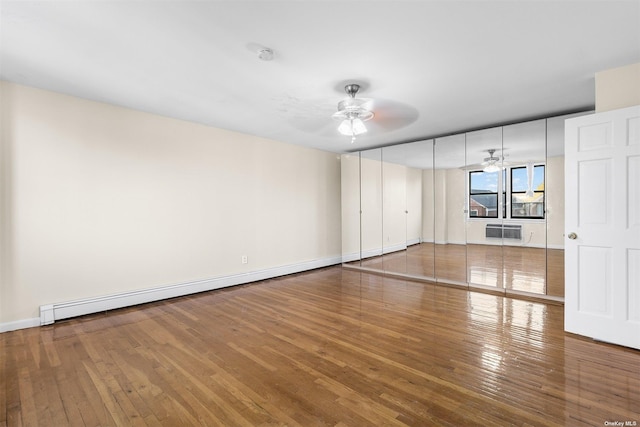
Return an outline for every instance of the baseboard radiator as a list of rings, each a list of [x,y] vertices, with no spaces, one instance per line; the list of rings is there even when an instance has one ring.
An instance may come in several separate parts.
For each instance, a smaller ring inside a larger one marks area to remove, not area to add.
[[[485,231],[485,238],[499,238],[521,240],[522,238],[522,225],[506,224],[487,224]]]

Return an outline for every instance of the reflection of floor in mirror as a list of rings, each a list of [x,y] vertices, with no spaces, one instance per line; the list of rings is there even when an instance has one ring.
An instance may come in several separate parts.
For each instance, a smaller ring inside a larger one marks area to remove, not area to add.
[[[363,267],[433,278],[462,283],[468,282],[478,285],[511,289],[519,291],[564,297],[564,251],[559,249],[549,249],[525,247],[489,245],[460,245],[423,243],[411,246],[406,250],[367,259],[362,262]]]

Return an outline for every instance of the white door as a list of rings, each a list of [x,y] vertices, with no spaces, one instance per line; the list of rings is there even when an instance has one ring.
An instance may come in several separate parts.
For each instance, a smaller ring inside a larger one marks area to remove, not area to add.
[[[599,340],[640,349],[640,106],[622,109],[569,119],[565,123],[565,330]]]

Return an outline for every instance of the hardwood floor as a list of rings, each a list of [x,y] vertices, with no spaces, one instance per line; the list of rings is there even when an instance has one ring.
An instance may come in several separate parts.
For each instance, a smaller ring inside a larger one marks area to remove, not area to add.
[[[391,272],[436,278],[451,282],[464,283],[536,294],[564,297],[564,250],[511,246],[477,245],[470,244],[464,245],[423,243],[407,247],[407,251],[400,251],[364,260],[362,266]]]
[[[563,333],[563,307],[408,281],[333,267],[276,279],[65,321],[49,326],[0,334],[0,426],[67,426],[181,425],[238,426],[275,425],[305,426],[379,426],[383,425],[444,426],[604,426],[606,421],[640,421],[640,352]]]

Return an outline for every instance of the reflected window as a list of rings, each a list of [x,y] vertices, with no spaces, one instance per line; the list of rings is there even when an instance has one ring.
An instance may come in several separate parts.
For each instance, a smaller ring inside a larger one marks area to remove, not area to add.
[[[545,203],[545,166],[540,164],[536,165],[530,164],[525,166],[504,167],[501,172],[486,172],[481,170],[469,172],[469,181],[468,208],[470,218],[536,219],[544,219]]]
[[[524,167],[515,167],[511,168],[511,210],[510,214],[511,218],[518,218],[543,219],[544,215],[545,187],[544,189],[545,175],[545,165],[528,165]]]
[[[499,208],[498,200],[499,190],[499,176],[498,172],[473,171],[469,173],[469,216],[480,218],[498,218]]]

